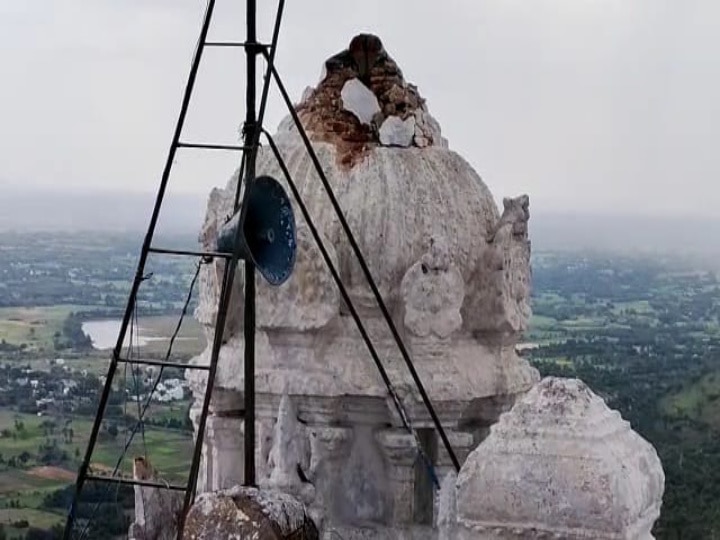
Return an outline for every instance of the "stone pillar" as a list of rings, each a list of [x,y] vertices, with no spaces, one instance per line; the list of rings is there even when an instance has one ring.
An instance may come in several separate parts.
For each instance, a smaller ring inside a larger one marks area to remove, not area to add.
[[[242,484],[244,479],[243,465],[244,461],[244,439],[243,435],[244,427],[242,418],[210,415],[207,420],[207,427],[205,447],[207,452],[208,467],[207,472],[207,491],[213,491],[227,489],[233,486]]]
[[[469,453],[476,447],[474,434],[473,433],[453,431],[446,429],[446,434],[450,442],[452,448],[461,465],[465,462]],[[438,457],[435,470],[439,482],[444,485],[445,479],[449,477],[457,478],[457,473],[448,453],[442,441],[438,439]],[[438,519],[440,510],[439,507],[439,498],[436,496],[434,512],[434,524]]]
[[[256,418],[256,432],[257,436],[256,455],[256,476],[258,480],[264,480],[269,476],[270,472],[268,465],[268,461],[273,442],[273,436],[274,420],[271,418]]]
[[[196,486],[197,493],[202,493],[208,491],[208,480],[211,476],[209,469],[210,463],[207,457],[207,448],[208,442],[205,438],[203,442]],[[195,396],[189,412],[189,417],[193,425],[193,444],[195,443],[197,435],[198,425],[202,407],[202,401]]]
[[[404,526],[410,526],[413,520],[414,485],[415,477],[414,464],[418,456],[414,437],[405,431],[391,429],[377,433],[376,438],[382,446],[385,455],[389,463],[389,478],[393,495],[391,525]]]

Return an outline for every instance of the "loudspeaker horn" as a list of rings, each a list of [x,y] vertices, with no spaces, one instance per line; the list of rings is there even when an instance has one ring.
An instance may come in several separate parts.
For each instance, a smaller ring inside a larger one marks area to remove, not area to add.
[[[251,260],[267,282],[274,286],[279,286],[289,278],[294,268],[297,247],[294,215],[290,201],[281,184],[271,176],[259,176],[252,183],[248,197],[247,210],[240,237],[240,258]],[[240,219],[240,209],[218,232],[216,250],[221,253],[233,254],[234,244]]]

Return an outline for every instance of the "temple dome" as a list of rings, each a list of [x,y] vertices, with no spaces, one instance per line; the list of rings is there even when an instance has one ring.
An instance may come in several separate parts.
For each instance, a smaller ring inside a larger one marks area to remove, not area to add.
[[[444,148],[372,148],[364,159],[349,169],[343,171],[337,160],[338,149],[331,143],[314,142],[334,191],[378,286],[389,301],[397,300],[403,275],[429,248],[430,238],[444,240],[465,281],[469,282],[482,256],[488,236],[499,215],[491,194],[480,178],[465,160],[456,153]],[[288,167],[318,225],[335,248],[343,282],[352,290],[358,293],[367,286],[355,256],[333,212],[328,198],[314,172],[309,157],[297,137],[278,138]],[[264,152],[258,163],[259,170],[281,176],[271,156]]]
[[[529,197],[504,199],[502,216],[487,186],[463,157],[449,149],[417,88],[405,80],[401,71],[374,36],[362,35],[354,37],[348,49],[325,61],[323,77],[316,87],[307,89],[295,109],[381,293],[435,400],[465,403],[501,395],[491,415],[536,381],[537,372],[515,354],[514,347],[529,318],[530,244],[527,232]],[[278,288],[257,280],[257,391],[281,392],[287,383],[292,394],[386,396],[387,391],[371,360],[298,206],[294,203],[297,227],[297,259],[291,278]],[[340,277],[395,381],[415,396],[416,389],[387,328],[359,264],[293,120],[287,116],[273,137]],[[236,174],[224,189],[212,190],[201,238],[204,249],[213,250],[218,231],[232,213],[238,179]],[[202,269],[197,319],[209,329],[214,326],[223,264],[218,261]],[[225,334],[228,358],[242,350],[243,279],[242,266],[235,281]],[[269,145],[258,150],[256,174],[269,175],[286,184],[285,175]],[[242,367],[229,360],[221,362],[217,385],[226,388],[241,388]],[[475,406],[462,421],[472,422],[481,406]]]
[[[307,89],[296,109],[380,291],[391,308],[399,301],[403,276],[437,243],[460,273],[464,286],[461,311],[476,312],[478,303],[490,304],[496,300],[481,267],[488,265],[488,244],[500,224],[500,214],[489,188],[465,159],[449,149],[417,88],[405,80],[399,67],[388,55],[377,38],[362,35],[355,38],[348,49],[325,62],[323,78],[316,87]],[[356,301],[375,306],[356,257],[338,221],[309,156],[289,115],[281,122],[275,137],[290,173],[336,261],[343,281]],[[272,303],[258,314],[261,325],[304,328],[324,325],[340,307],[339,296],[317,283],[307,291],[308,282],[332,283],[297,208],[300,239],[297,270],[283,290],[293,297],[294,316],[284,306],[273,309]],[[204,239],[210,246],[223,219],[230,214],[238,177],[234,177],[225,190],[215,191],[214,214],[206,221]],[[285,183],[284,176],[269,147],[262,147],[257,158],[257,174],[268,174]],[[369,40],[370,60],[352,59],[359,39]],[[465,317],[466,330],[488,330],[481,317]],[[530,310],[522,305],[513,331],[522,330]],[[259,291],[275,298],[274,306],[281,306],[282,292]],[[212,324],[213,312],[201,316],[201,321]],[[357,67],[363,64],[371,66],[365,73]]]
[[[490,435],[470,454],[457,479],[457,522],[460,528],[457,538],[509,539],[551,537],[560,538],[629,539],[646,540],[652,538],[650,531],[659,514],[664,486],[662,466],[654,448],[634,431],[618,412],[612,410],[580,380],[549,377],[539,383],[491,428]]]

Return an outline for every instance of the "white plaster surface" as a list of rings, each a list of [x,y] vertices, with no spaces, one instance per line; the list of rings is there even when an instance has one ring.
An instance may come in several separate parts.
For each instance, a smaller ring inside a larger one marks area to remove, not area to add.
[[[404,120],[396,116],[390,116],[384,120],[379,130],[380,143],[386,146],[409,147],[413,143],[413,139],[415,135],[415,117],[411,116]]]
[[[344,85],[341,91],[342,106],[346,110],[354,114],[362,124],[370,125],[375,115],[382,112],[377,99],[374,93],[357,78],[354,78],[347,81]]]
[[[532,388],[530,394],[492,428],[490,436],[467,461],[455,485],[448,475],[436,504],[437,530],[413,524],[415,443],[402,426],[385,386],[296,205],[298,251],[295,272],[285,284],[274,289],[258,278],[256,351],[257,437],[256,459],[260,485],[293,493],[329,538],[455,539],[540,538],[545,531],[558,538],[621,538],[646,540],[657,516],[663,487],[662,471],[655,451],[580,382],[538,382],[540,374],[516,353],[515,345],[527,327],[530,314],[529,197],[504,198],[501,214],[487,186],[464,158],[449,149],[423,101],[405,121],[396,116],[393,139],[350,141],[338,136],[313,138],[313,147],[460,462],[488,435],[489,427]],[[341,278],[415,427],[433,426],[296,129],[286,117],[274,138]],[[229,414],[243,409],[243,270],[235,278],[203,453],[199,491],[214,490],[237,481],[242,462],[242,420]],[[223,261],[202,268],[196,317],[212,337]],[[212,190],[200,241],[208,249],[231,209],[237,183],[236,174],[224,189]],[[379,119],[373,106],[359,107],[363,92],[352,79],[345,83],[343,105],[367,121]],[[284,183],[284,177],[271,151],[259,149],[257,174],[269,174]],[[195,400],[193,422],[204,391],[205,372],[187,372]],[[453,468],[448,454],[439,443],[435,467],[442,478]],[[313,111],[316,131],[338,120]],[[323,89],[322,97],[337,106],[339,87]],[[354,144],[362,146],[356,161],[340,159]],[[402,80],[394,82],[401,104],[409,89]],[[376,131],[348,131],[345,135],[376,137]],[[208,364],[210,348],[191,362]],[[342,117],[357,129],[357,123],[343,112]],[[326,78],[344,82],[331,72]]]
[[[457,478],[457,513],[458,539],[512,539],[550,537],[569,539],[620,539],[647,540],[652,538],[650,530],[659,515],[664,486],[664,475],[660,461],[653,447],[630,428],[617,411],[612,410],[580,380],[548,377],[539,383],[491,428],[491,434],[469,456]]]

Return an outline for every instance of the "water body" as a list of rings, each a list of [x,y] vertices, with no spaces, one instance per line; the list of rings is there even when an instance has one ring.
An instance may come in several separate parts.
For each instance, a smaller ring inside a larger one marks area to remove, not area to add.
[[[112,349],[116,344],[121,325],[121,320],[117,319],[112,319],[108,320],[91,320],[82,323],[82,331],[90,337],[94,348],[100,350]],[[138,333],[133,336],[133,345],[145,346],[149,341],[166,338],[153,337],[145,335],[141,327]],[[129,327],[126,336],[126,344],[129,343]]]

